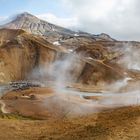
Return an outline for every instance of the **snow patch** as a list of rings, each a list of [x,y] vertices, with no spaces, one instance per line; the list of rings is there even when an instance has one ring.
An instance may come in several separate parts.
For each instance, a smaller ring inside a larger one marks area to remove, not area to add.
[[[140,72],[140,65],[138,64],[134,64],[132,68],[135,70],[139,70]]]
[[[54,27],[53,29],[52,27],[52,31],[55,31]]]
[[[76,34],[73,35],[76,36],[76,37],[80,35],[76,33]]]
[[[69,52],[73,52],[75,50],[71,49],[68,49]]]
[[[91,57],[87,57],[87,59],[93,60],[93,58]]]
[[[53,45],[57,46],[61,45],[59,41],[55,41],[54,43],[53,41]]]

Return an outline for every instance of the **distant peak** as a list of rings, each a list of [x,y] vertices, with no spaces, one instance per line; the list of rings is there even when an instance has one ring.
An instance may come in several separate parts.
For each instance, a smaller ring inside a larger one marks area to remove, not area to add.
[[[27,12],[23,12],[22,14],[21,12],[21,15],[30,16],[35,16],[33,15],[32,14]]]
[[[99,36],[106,37],[111,37],[109,35],[105,33],[101,33],[100,35],[99,33]]]
[[[22,12],[24,13],[20,13],[26,15],[32,15],[28,12]]]
[[[101,34],[96,35],[100,38],[111,41],[115,41],[115,39],[111,38],[110,35],[109,35],[105,33],[101,33]]]
[[[18,14],[17,17],[28,17],[33,18],[37,18],[37,17],[27,12],[25,12]]]

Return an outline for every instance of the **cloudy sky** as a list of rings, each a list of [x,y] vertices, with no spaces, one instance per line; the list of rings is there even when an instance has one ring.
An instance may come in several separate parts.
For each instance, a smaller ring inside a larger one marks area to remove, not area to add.
[[[140,21],[140,0],[38,0],[40,1],[34,0],[22,0],[24,1],[16,0],[0,0],[0,22],[11,15],[19,13],[24,12],[24,11],[29,12],[39,17],[53,23],[69,28],[76,30],[81,30],[89,32],[95,34],[99,34],[103,32],[108,34],[117,39],[122,40],[136,40],[140,41],[140,27],[139,29]]]

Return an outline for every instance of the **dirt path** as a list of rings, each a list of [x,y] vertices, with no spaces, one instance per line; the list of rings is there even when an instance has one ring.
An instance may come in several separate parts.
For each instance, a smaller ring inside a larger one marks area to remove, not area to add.
[[[1,111],[1,112],[5,114],[10,113],[5,109],[6,105],[2,100],[1,100],[0,99]]]

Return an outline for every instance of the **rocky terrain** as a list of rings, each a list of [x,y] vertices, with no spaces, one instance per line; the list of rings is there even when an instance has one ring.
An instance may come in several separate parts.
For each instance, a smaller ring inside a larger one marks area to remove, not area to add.
[[[109,36],[105,34],[98,35],[94,35],[83,32],[75,32],[49,23],[41,20],[34,16],[28,13],[24,13],[17,16],[14,20],[7,24],[2,26],[0,31],[1,37],[0,36],[1,44],[1,51],[6,51],[6,47],[13,53],[7,55],[9,56],[14,55],[17,59],[13,58],[9,58],[15,61],[14,63],[13,72],[10,71],[11,76],[8,76],[8,74],[4,74],[7,76],[7,80],[22,80],[26,77],[25,75],[35,67],[38,67],[38,65],[44,65],[41,63],[49,63],[53,62],[57,59],[63,59],[69,54],[75,55],[79,57],[79,62],[74,62],[79,65],[79,68],[76,80],[79,80],[85,83],[92,83],[96,84],[99,80],[112,81],[115,77],[115,80],[119,78],[124,77],[122,71],[126,71],[122,66],[115,63],[122,57],[125,50],[128,44],[134,48],[139,50],[140,46],[139,42],[125,42],[117,41]],[[6,56],[2,56],[1,61],[5,68],[4,63],[9,63],[3,61],[4,57],[8,61]],[[21,66],[15,66],[21,64],[20,59],[24,61],[21,69]],[[93,73],[94,76],[88,77],[87,73]],[[17,71],[22,74],[12,74]],[[7,53],[1,53],[1,55],[7,54]],[[41,30],[41,34],[37,32]],[[25,66],[29,64],[33,64],[29,66]],[[26,62],[27,58],[30,61]],[[51,35],[55,33],[55,36]],[[11,45],[13,47],[7,47]],[[1,71],[1,77],[3,74]],[[9,67],[10,63],[6,68]],[[3,81],[4,76],[1,80]],[[19,62],[20,64],[16,64]],[[82,64],[81,66],[80,61]]]
[[[17,130],[21,135],[21,139],[50,139],[113,139],[119,139],[123,137],[125,139],[139,139],[138,129],[136,123],[139,123],[139,106],[140,65],[139,61],[140,57],[140,43],[132,41],[119,41],[112,38],[108,35],[104,33],[96,35],[80,31],[73,31],[60,27],[39,19],[31,14],[25,12],[15,17],[11,22],[1,26],[0,29],[0,86],[1,98],[0,102],[1,106],[1,111],[0,116],[6,119],[0,119],[1,124],[6,126],[0,130],[3,133],[7,128],[6,121],[14,126],[7,129],[13,133],[12,135],[8,130],[7,136],[1,135],[1,139],[6,139],[10,136],[14,139],[19,139],[20,134],[15,134],[12,130]],[[34,130],[30,136],[22,136],[27,132],[20,129],[22,126],[31,128],[39,126],[39,131]],[[127,126],[136,128],[136,134],[127,129]],[[77,137],[73,132],[73,127],[76,127]],[[55,125],[55,121],[60,119],[60,121]],[[129,131],[130,138],[125,131]],[[128,126],[127,122],[133,123]],[[64,124],[61,128],[59,124]],[[50,127],[52,131],[48,131]],[[120,133],[122,129],[124,133]],[[117,121],[120,121],[118,126]],[[18,124],[15,127],[14,123]],[[119,120],[115,119],[119,117]],[[37,133],[37,137],[34,133]]]
[[[84,83],[93,83],[94,81],[95,85],[100,79],[102,80],[109,81],[117,78],[121,78],[122,76],[118,71],[117,73],[117,69],[122,69],[116,64],[111,62],[112,59],[117,56],[112,56],[113,58],[109,58],[107,57],[111,54],[110,53],[107,48],[103,46],[98,44],[94,44],[82,45],[76,48],[75,47],[72,53],[69,48],[65,48],[62,44],[62,46],[58,47],[48,42],[44,38],[30,34],[20,29],[16,30],[17,29],[1,29],[0,32],[1,36],[0,59],[0,79],[1,83],[9,82],[14,81],[21,80],[25,80],[29,75],[32,70],[36,68],[40,69],[42,67],[46,67],[51,63],[55,62],[56,60],[60,60],[69,59],[69,57],[73,58],[74,60],[73,61],[75,64],[71,70],[73,76],[76,82],[81,81]],[[93,77],[88,77],[89,70],[94,77],[94,75],[99,76],[95,79],[91,78]],[[115,65],[116,69],[113,68],[113,65]],[[102,68],[102,71],[97,70]],[[107,75],[109,74],[110,76]]]

